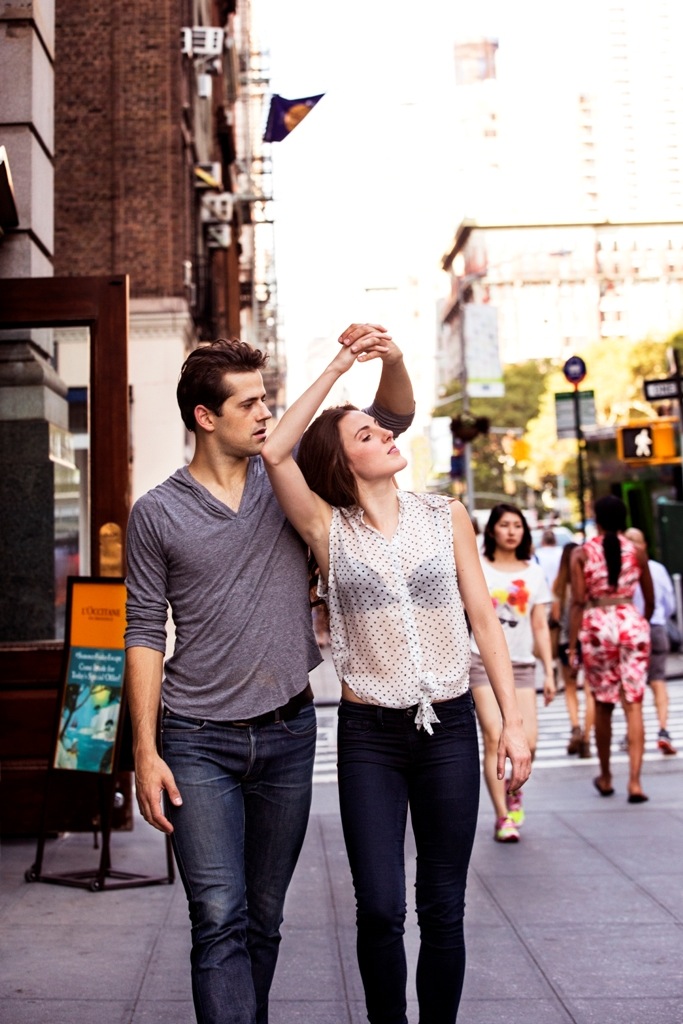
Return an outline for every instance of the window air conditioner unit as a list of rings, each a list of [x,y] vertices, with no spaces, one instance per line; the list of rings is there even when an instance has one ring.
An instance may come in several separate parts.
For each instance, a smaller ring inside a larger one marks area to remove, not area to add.
[[[213,188],[222,190],[223,186],[222,177],[222,166],[220,162],[196,163],[194,170],[194,179],[195,187],[199,189]]]
[[[206,227],[206,238],[207,246],[212,249],[229,249],[232,237],[230,224],[208,224]]]
[[[203,57],[218,56],[222,53],[224,42],[224,32],[222,28],[197,26],[181,28],[181,53],[190,57],[197,56]]]
[[[212,77],[207,73],[200,73],[197,78],[197,87],[198,97],[201,99],[210,99],[212,95]]]
[[[218,194],[210,193],[202,197],[201,206],[201,218],[204,223],[231,223],[233,215],[234,198],[232,193],[226,192]]]

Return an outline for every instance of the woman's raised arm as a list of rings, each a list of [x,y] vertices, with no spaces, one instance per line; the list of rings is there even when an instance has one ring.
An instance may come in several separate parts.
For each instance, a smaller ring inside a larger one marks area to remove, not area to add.
[[[357,359],[365,361],[383,354],[387,347],[382,338],[382,332],[370,329],[353,347],[363,344],[362,352],[352,352],[350,347],[343,346],[322,373],[286,411],[264,444],[262,455],[274,492],[286,516],[303,539],[311,547],[323,576],[327,577],[328,559],[328,544],[331,510],[330,506],[309,488],[293,456],[294,450],[306,428],[338,379],[350,368]]]

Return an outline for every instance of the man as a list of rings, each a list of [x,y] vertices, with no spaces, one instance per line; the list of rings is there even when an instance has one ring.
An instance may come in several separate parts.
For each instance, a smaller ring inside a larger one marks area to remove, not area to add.
[[[133,727],[137,798],[143,817],[171,838],[188,901],[192,926],[192,983],[198,1024],[267,1024],[269,992],[276,964],[285,895],[303,842],[310,807],[316,726],[308,674],[321,660],[312,630],[306,548],[284,517],[274,497],[260,455],[270,417],[261,373],[267,358],[240,341],[221,341],[193,350],[181,370],[177,396],[184,424],[196,436],[192,462],[134,503],[128,528],[127,691]],[[414,406],[412,388],[399,351],[386,333],[380,384],[370,414],[398,433],[411,424]],[[339,342],[373,357],[372,325],[351,324]],[[167,609],[170,604],[175,627],[175,650],[164,666]],[[160,699],[163,704],[161,753],[155,745]]]
[[[559,568],[562,555],[562,547],[558,545],[555,533],[552,528],[548,528],[543,531],[540,545],[534,551],[534,558],[541,567],[549,589],[552,595],[555,581],[559,572]],[[560,624],[549,612],[548,617],[548,625],[550,630],[551,648],[556,686],[560,681],[558,668]],[[568,753],[575,753],[579,752],[582,739],[578,734],[573,732],[568,748]]]
[[[666,681],[666,660],[670,647],[666,623],[676,610],[675,594],[672,580],[665,566],[652,559],[647,559],[653,581],[655,600],[655,609],[650,619],[651,649],[648,673],[648,682],[651,687],[659,724],[658,749],[666,755],[675,755],[677,752],[672,743],[668,728],[668,693]],[[625,536],[633,542],[638,548],[646,552],[647,544],[643,532],[636,528],[630,528],[625,531]],[[642,615],[643,603],[642,594],[639,587],[634,597],[634,603]]]
[[[534,553],[536,559],[543,570],[546,580],[551,591],[559,570],[559,566],[562,554],[562,547],[558,545],[555,533],[550,527],[543,532],[541,539],[541,543]]]

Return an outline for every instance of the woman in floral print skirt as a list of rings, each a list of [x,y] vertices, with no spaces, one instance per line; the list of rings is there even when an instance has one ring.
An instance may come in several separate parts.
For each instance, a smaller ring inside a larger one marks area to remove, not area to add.
[[[606,798],[614,793],[610,763],[613,708],[621,702],[627,722],[629,765],[628,802],[641,803],[648,799],[642,789],[640,777],[644,748],[642,705],[647,679],[650,649],[649,619],[654,609],[654,592],[646,554],[625,537],[627,512],[625,504],[617,496],[607,495],[596,501],[594,509],[598,535],[573,552],[571,566],[572,607],[570,621],[569,659],[572,666],[577,664],[577,640],[580,641],[585,681],[595,697],[595,734],[601,773],[594,780],[594,787]],[[637,611],[632,599],[639,582],[644,600],[644,616]]]

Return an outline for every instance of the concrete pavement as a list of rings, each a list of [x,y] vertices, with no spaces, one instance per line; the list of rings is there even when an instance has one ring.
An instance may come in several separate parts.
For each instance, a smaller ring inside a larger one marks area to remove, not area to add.
[[[626,765],[615,764],[615,796],[601,799],[591,785],[596,763],[567,759],[567,766],[537,767],[526,791],[527,819],[519,845],[494,844],[488,796],[482,792],[480,823],[470,872],[466,919],[468,968],[459,1022],[471,1024],[683,1024],[683,755],[647,762],[643,781],[651,802],[637,807],[626,803]],[[189,926],[181,884],[98,892],[24,881],[24,872],[34,861],[35,841],[4,840],[0,849],[0,1023],[11,1024],[193,1024],[189,974]],[[355,955],[354,901],[339,822],[335,784],[315,785],[312,815],[303,853],[288,896],[280,959],[272,993],[271,1024],[359,1024],[366,1019]],[[133,831],[112,836],[112,868],[162,875],[165,862],[163,838],[139,819]],[[73,834],[48,841],[43,871],[47,873],[96,867],[99,857],[90,836]],[[411,879],[406,939],[411,975],[414,971],[417,941]],[[318,701],[325,700],[320,674],[333,686],[328,664],[314,679]],[[418,1022],[411,980],[409,1021]],[[411,873],[415,853],[409,836],[405,848]],[[677,677],[670,682],[672,696],[683,683]]]

